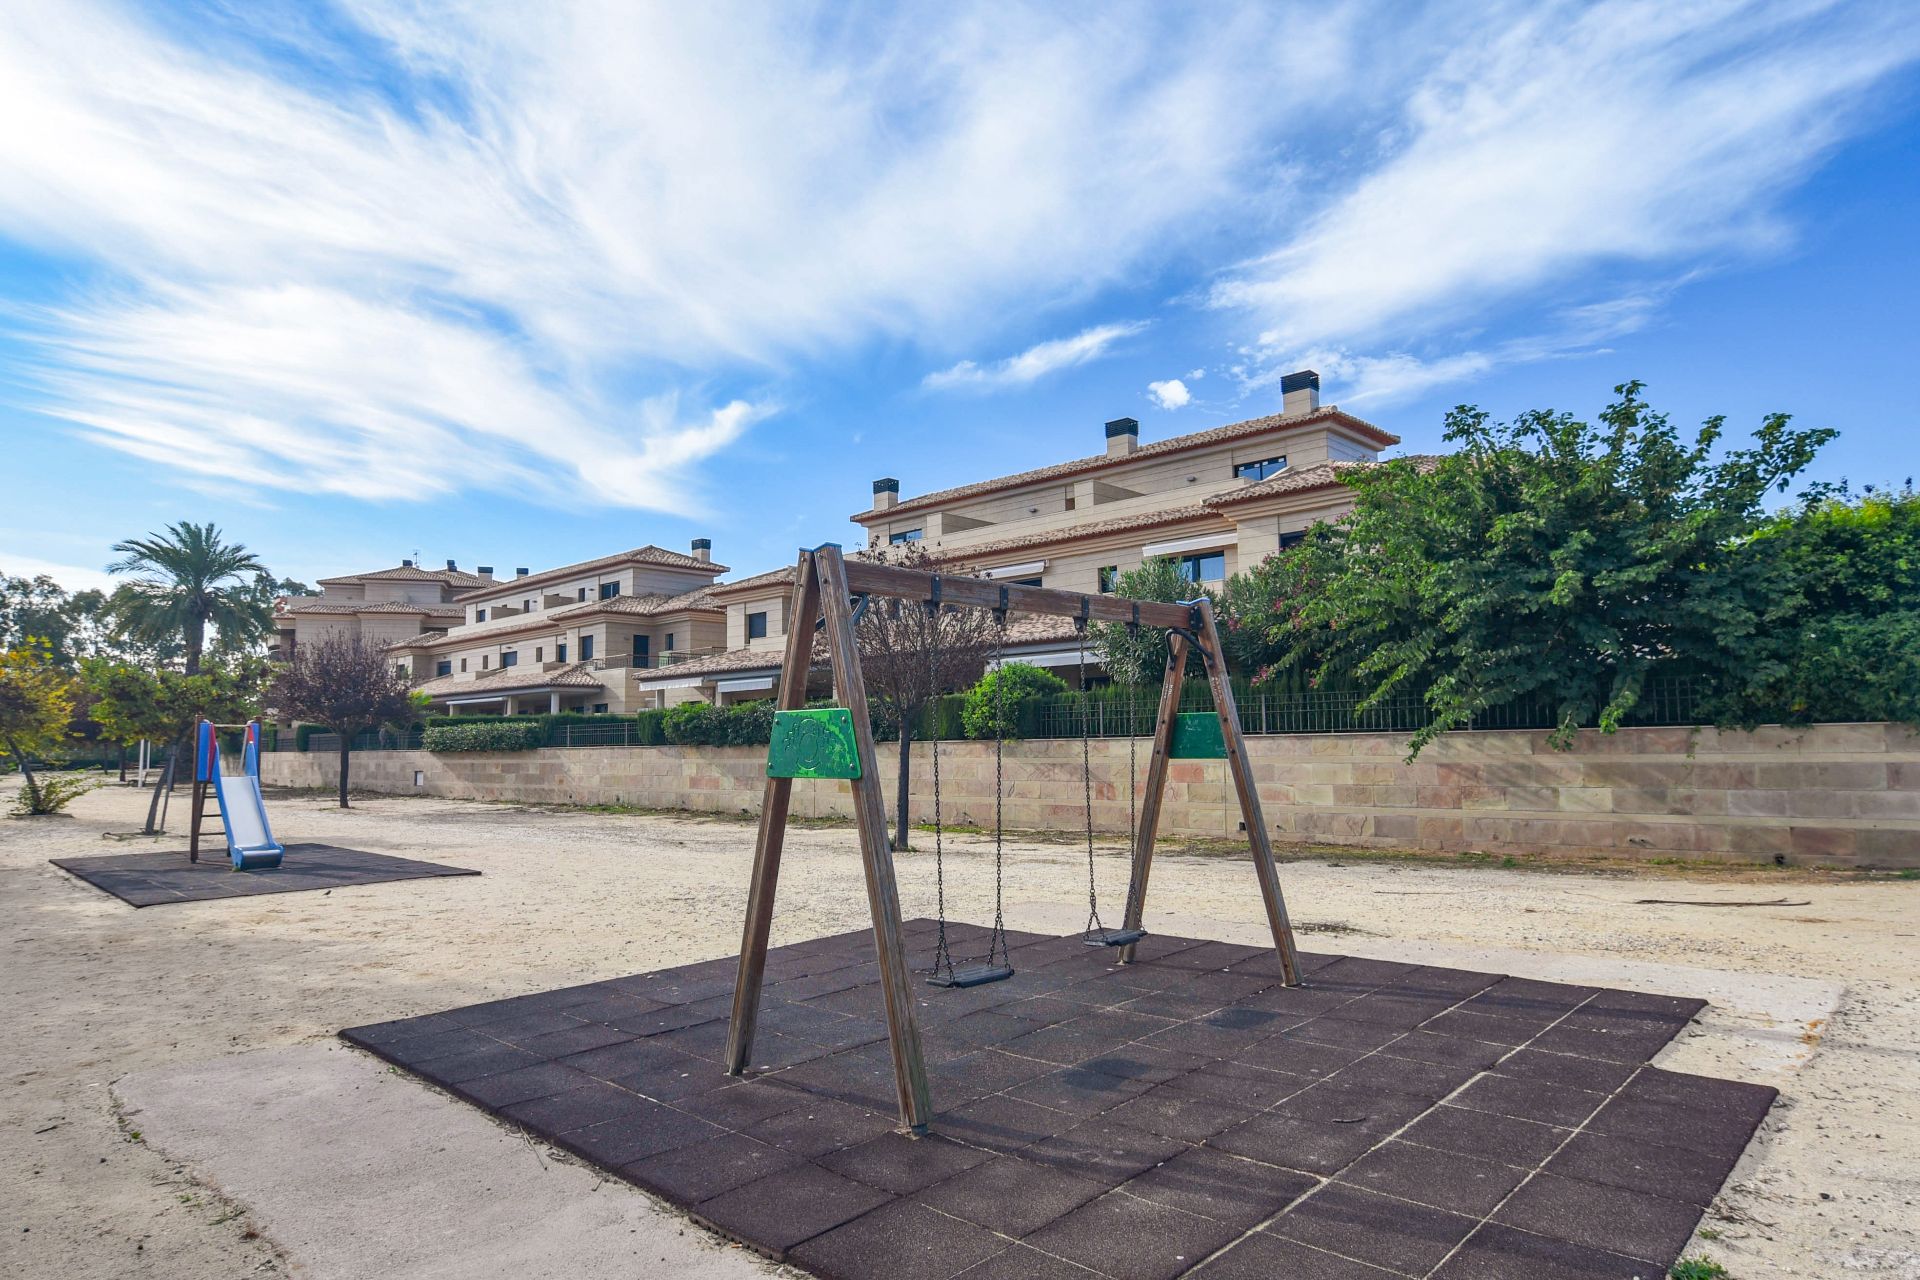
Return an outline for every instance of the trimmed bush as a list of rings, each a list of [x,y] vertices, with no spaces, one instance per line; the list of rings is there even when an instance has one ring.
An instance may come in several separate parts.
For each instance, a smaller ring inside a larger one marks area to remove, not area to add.
[[[1067,683],[1043,668],[1023,663],[1007,663],[984,676],[964,697],[962,720],[967,737],[992,738],[998,733],[1010,737],[1022,736],[1024,702],[1067,691]],[[996,703],[1000,706],[1002,724],[996,725],[995,716]]]
[[[774,710],[770,702],[752,702],[721,708],[696,701],[677,705],[660,714],[665,740],[675,745],[705,746],[764,745],[770,741]]]
[[[514,752],[538,749],[546,744],[547,726],[530,717],[523,722],[503,721],[481,724],[448,725],[436,724],[424,730],[423,745],[428,752]]]

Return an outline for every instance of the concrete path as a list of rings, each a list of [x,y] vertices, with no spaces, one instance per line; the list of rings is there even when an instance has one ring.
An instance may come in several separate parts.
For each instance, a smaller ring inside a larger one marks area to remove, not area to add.
[[[244,1054],[200,1064],[136,1072],[116,1083],[116,1097],[145,1141],[247,1211],[251,1224],[285,1252],[295,1276],[324,1280],[592,1280],[668,1276],[690,1280],[761,1280],[784,1273],[743,1250],[727,1246],[622,1182],[603,1179],[593,1168],[556,1160],[459,1101],[434,1091],[354,1049],[324,1043]]]

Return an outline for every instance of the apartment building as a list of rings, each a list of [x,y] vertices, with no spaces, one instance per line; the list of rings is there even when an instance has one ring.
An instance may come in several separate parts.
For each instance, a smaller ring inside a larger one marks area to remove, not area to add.
[[[491,569],[483,568],[476,573],[460,571],[451,559],[443,570],[428,570],[409,559],[392,568],[320,579],[320,595],[279,597],[274,604],[275,639],[269,656],[288,657],[299,644],[338,637],[359,638],[382,647],[426,632],[442,631],[463,621],[466,612],[456,601],[464,593],[486,587],[491,581]]]
[[[512,578],[492,579],[459,597],[460,616],[444,630],[425,630],[390,645],[389,653],[438,710],[470,714],[513,714],[555,712],[624,713],[643,706],[637,677],[659,668],[724,652],[728,615],[711,593],[714,580],[728,569],[712,560],[709,539],[695,539],[688,554],[651,545],[537,573],[519,567]]]
[[[1101,453],[902,499],[897,478],[875,480],[871,507],[850,517],[862,529],[865,545],[851,554],[884,558],[904,543],[919,545],[936,561],[988,579],[1090,593],[1113,591],[1119,575],[1152,558],[1174,557],[1191,580],[1209,587],[1299,541],[1314,524],[1342,516],[1352,508],[1351,492],[1338,482],[1342,468],[1372,464],[1400,438],[1320,400],[1318,374],[1304,370],[1285,376],[1279,413],[1145,444],[1134,418],[1107,421]],[[726,651],[639,679],[649,706],[694,699],[727,702],[767,697],[779,672],[793,570],[788,567],[713,588],[711,597],[726,610]],[[1067,620],[1018,618],[1010,628],[1008,657],[1058,669],[1099,668]]]

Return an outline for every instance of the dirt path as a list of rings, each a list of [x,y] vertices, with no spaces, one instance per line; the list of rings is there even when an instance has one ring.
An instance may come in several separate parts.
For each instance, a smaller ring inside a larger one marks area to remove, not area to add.
[[[118,1126],[110,1084],[129,1071],[324,1039],[340,1027],[734,952],[753,830],[732,822],[513,809],[455,801],[371,798],[345,814],[310,796],[269,801],[277,834],[477,867],[484,876],[132,910],[47,865],[48,858],[154,847],[101,836],[139,826],[143,796],[117,787],[84,797],[71,818],[0,821],[0,1205],[0,1275],[35,1277],[214,1277],[283,1274],[288,1262],[250,1231],[244,1207],[221,1203]],[[1801,1066],[1778,1074],[1785,1100],[1705,1227],[1703,1245],[1739,1276],[1920,1276],[1920,883],[1556,874],[1373,861],[1290,863],[1282,873],[1308,946],[1349,952],[1413,944],[1517,949],[1540,956],[1627,959],[1844,983],[1845,997],[1831,1026],[1778,1029]],[[775,944],[862,925],[866,896],[847,832],[796,828],[783,875]],[[1171,856],[1156,869],[1153,909],[1237,936],[1261,921],[1249,865],[1232,857]],[[1009,873],[1009,918],[1025,925],[1084,913],[1085,865],[1071,844],[1016,845]],[[958,838],[948,866],[949,899],[967,919],[990,911],[991,860],[982,841]],[[900,860],[906,912],[932,914],[931,855],[916,852]],[[1785,896],[1805,907],[1638,906],[1636,899],[1753,900]],[[1125,871],[1116,851],[1102,858],[1101,879],[1117,905]],[[262,1135],[295,1146],[297,1133]]]

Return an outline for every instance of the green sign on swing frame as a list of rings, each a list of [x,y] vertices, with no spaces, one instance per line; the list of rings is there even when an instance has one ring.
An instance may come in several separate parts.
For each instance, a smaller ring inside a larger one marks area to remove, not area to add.
[[[1216,712],[1190,712],[1176,714],[1169,754],[1171,759],[1226,759],[1228,754],[1219,717]]]
[[[856,779],[862,776],[850,709],[839,707],[776,711],[768,753],[767,777],[803,779]]]

